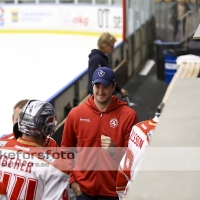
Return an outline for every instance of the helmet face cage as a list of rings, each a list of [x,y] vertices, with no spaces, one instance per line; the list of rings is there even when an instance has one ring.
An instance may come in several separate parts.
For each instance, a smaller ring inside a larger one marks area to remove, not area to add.
[[[31,100],[23,107],[19,115],[18,123],[19,131],[20,131],[28,135],[37,136],[44,136],[51,135],[55,132],[57,123],[57,117],[54,109],[52,105],[49,103],[43,101],[35,100]]]

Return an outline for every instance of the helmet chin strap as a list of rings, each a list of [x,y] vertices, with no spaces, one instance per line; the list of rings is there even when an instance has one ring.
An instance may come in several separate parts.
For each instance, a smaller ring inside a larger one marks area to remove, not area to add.
[[[15,136],[16,140],[20,137],[22,137],[22,132],[19,131],[18,127],[18,123],[15,123],[13,127],[13,132]]]

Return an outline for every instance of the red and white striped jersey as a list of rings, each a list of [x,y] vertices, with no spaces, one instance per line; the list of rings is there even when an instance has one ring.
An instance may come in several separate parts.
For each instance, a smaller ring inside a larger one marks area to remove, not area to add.
[[[8,200],[8,198],[6,193],[6,189],[3,183],[0,182],[0,200]]]
[[[65,160],[60,158],[58,152],[55,152],[55,158],[54,156],[54,152],[50,151],[47,151],[48,148],[43,147],[36,143],[25,140],[21,138],[16,139],[18,140],[0,140],[0,181],[6,186],[7,194],[10,200],[16,200],[21,199],[26,200],[47,200],[51,199],[62,200],[68,200],[69,191],[67,189],[69,185],[69,175],[70,171],[66,164]]]
[[[139,168],[139,164],[140,164],[144,156],[145,149],[148,145],[149,142],[153,135],[153,131],[157,123],[156,124],[155,117],[153,121],[152,119],[140,122],[133,126],[129,139],[128,146],[127,150],[120,163],[120,165],[118,171],[116,183],[116,190],[118,194],[120,200],[125,199],[131,183],[132,183],[135,177],[136,173]]]

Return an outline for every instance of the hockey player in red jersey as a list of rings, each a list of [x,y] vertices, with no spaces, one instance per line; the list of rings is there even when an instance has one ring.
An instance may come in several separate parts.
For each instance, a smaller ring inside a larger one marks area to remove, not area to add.
[[[18,117],[20,112],[23,107],[29,100],[27,99],[23,99],[19,101],[14,105],[13,110],[12,121],[13,125],[18,122]],[[52,138],[48,136],[46,140],[43,145],[43,146],[54,147],[58,147],[58,145],[56,141]],[[21,133],[20,135],[16,135],[13,133],[5,135],[2,137],[0,138],[14,140],[21,136]]]
[[[118,171],[116,183],[116,190],[118,194],[119,198],[119,200],[125,200],[131,183],[132,183],[135,177],[136,173],[139,168],[139,165],[144,157],[145,149],[148,145],[153,135],[153,132],[158,121],[158,117],[155,117],[152,119],[140,122],[133,126],[130,136],[127,149],[126,152],[121,161],[120,164]]]
[[[55,111],[51,104],[43,101],[35,100],[30,100],[22,109],[19,114],[18,122],[14,126],[14,130],[16,134],[21,133],[22,137],[20,137],[16,140],[12,140],[0,139],[0,181],[5,185],[8,196],[10,200],[19,199],[39,200],[55,199],[68,200],[68,193],[67,189],[69,184],[69,169],[66,164],[65,160],[58,156],[60,152],[56,152],[56,157],[52,156],[54,155],[51,149],[42,146],[48,134],[51,136],[56,130],[57,118]]]

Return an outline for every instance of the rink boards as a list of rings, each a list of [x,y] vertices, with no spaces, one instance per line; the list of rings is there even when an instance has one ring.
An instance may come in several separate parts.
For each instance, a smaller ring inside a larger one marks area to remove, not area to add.
[[[0,118],[2,124],[0,130],[0,135],[7,134],[12,132],[12,119],[13,107],[20,99],[30,99],[49,100],[67,85],[68,85],[78,76],[85,71],[87,71],[88,61],[88,56],[92,48],[96,48],[97,37],[74,35],[67,35],[61,34],[57,35],[49,34],[1,34],[0,41],[1,47],[0,51],[1,59],[0,88],[1,100],[0,100],[2,108]]]

